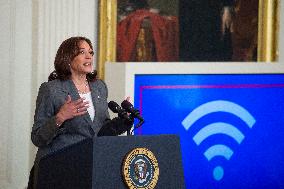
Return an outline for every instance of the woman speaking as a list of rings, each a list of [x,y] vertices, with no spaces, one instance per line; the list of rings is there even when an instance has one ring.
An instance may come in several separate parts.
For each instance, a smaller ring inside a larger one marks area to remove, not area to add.
[[[93,69],[93,60],[94,52],[90,40],[84,37],[72,37],[62,42],[57,52],[54,63],[55,71],[50,74],[48,82],[45,82],[40,86],[36,102],[36,108],[34,118],[34,123],[32,128],[31,137],[33,144],[39,148],[36,156],[34,170],[31,171],[29,184],[29,188],[35,185],[37,170],[36,166],[41,158],[45,155],[81,141],[87,138],[91,138],[95,136],[103,125],[109,118],[107,99],[108,91],[106,85],[102,80],[96,79],[96,73]]]

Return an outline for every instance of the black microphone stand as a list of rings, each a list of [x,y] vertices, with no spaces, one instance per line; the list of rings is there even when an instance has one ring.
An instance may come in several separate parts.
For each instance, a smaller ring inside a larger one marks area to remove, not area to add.
[[[143,123],[144,125],[144,121],[145,122],[143,118],[141,118],[140,120],[139,118],[139,123],[136,125],[135,125],[133,130],[130,134],[131,127],[128,131],[127,129],[127,136],[131,134],[134,130],[142,126]]]

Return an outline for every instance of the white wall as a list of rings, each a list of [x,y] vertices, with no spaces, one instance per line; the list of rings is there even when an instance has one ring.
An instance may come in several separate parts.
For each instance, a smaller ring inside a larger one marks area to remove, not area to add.
[[[23,189],[26,185],[30,168],[34,157],[35,149],[30,141],[30,131],[32,127],[35,101],[38,88],[41,82],[46,81],[48,75],[53,69],[53,61],[57,49],[60,43],[68,37],[76,35],[82,35],[91,39],[97,47],[97,28],[98,0],[8,0],[10,1],[0,0],[0,63],[1,67],[0,72],[1,94],[0,103],[0,145],[0,189]],[[143,72],[147,70],[151,72],[156,72],[157,66],[145,65],[130,65],[126,65],[127,74],[123,68],[120,72],[125,72],[125,76],[115,79],[118,70],[113,70],[106,74],[108,84],[110,88],[110,100],[114,97],[120,100],[126,96],[131,96],[133,84],[125,85],[125,82],[130,82],[129,77],[134,71]],[[284,57],[284,37],[280,35],[279,61],[283,65]],[[280,34],[284,33],[284,6],[281,4],[281,15]],[[204,72],[209,71],[213,65],[206,66],[202,64],[202,69]],[[279,72],[283,72],[283,69],[276,66],[268,69]]]
[[[6,2],[1,1],[0,11],[1,35],[0,41],[1,65],[0,77],[1,85],[1,107],[0,114],[1,120],[0,131],[1,135],[0,140],[0,188],[23,188],[26,184],[28,176],[29,164],[29,138],[31,119],[31,89],[32,45],[31,41],[32,37],[31,28],[32,5],[31,0],[23,1],[19,0],[4,1]]]
[[[95,19],[98,13],[97,10],[97,0],[34,0],[34,13],[33,22],[35,38],[34,37],[35,45],[35,51],[34,55],[37,57],[34,68],[36,72],[35,76],[37,81],[38,81],[37,86],[44,81],[46,81],[48,76],[50,72],[54,70],[53,64],[57,49],[62,42],[66,39],[72,36],[84,36],[90,39],[94,43],[95,49],[97,45],[96,37],[97,23]]]
[[[57,49],[62,41],[71,36],[79,35],[86,36],[94,42],[96,49],[97,28],[97,24],[98,4],[97,0],[12,0],[8,1],[0,0],[0,63],[1,67],[0,72],[1,91],[2,93],[0,101],[0,120],[1,118],[0,130],[0,189],[22,189],[26,187],[30,168],[34,159],[34,155],[36,150],[30,141],[30,132],[32,127],[36,95],[40,83],[47,80],[47,76],[53,69],[53,61]]]

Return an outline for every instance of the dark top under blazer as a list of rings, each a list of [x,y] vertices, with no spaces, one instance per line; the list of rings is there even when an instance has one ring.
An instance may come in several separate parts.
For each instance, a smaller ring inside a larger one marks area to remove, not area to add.
[[[34,123],[32,128],[31,137],[33,144],[39,147],[36,157],[35,163],[39,161],[41,157],[45,156],[45,155],[63,148],[78,142],[84,139],[96,136],[106,119],[109,119],[109,115],[107,101],[108,91],[105,83],[101,80],[97,80],[89,83],[93,103],[95,111],[95,116],[93,122],[88,113],[65,121],[60,127],[57,127],[55,121],[55,116],[66,100],[68,95],[70,95],[72,100],[76,100],[80,98],[76,88],[72,80],[61,81],[56,79],[52,81],[43,83],[40,87],[39,90],[36,103],[36,108],[34,118]]]

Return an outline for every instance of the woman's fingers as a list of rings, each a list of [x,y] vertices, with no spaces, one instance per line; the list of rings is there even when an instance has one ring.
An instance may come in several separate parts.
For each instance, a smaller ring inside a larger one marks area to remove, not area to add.
[[[89,106],[89,102],[88,101],[84,101],[85,99],[86,98],[81,98],[79,99],[75,101],[74,100],[74,105],[76,110],[75,111],[75,115],[73,116],[79,116],[84,114],[87,113],[87,110]]]
[[[77,113],[86,112],[89,107],[89,102],[87,101],[85,102],[83,102],[79,104],[77,104],[76,109],[77,109]]]
[[[77,108],[89,107],[89,103],[90,102],[86,101],[84,102],[83,102],[77,105]]]
[[[72,101],[70,95],[68,95],[66,100],[61,110],[60,110],[64,116],[66,120],[69,119],[74,118],[74,117],[83,115],[87,113],[87,110],[89,106],[89,102],[87,101],[83,101],[86,99],[84,98],[79,98],[78,100]]]
[[[77,117],[79,115],[81,115],[87,113],[87,108],[89,107],[81,107],[83,108],[78,108],[76,112]]]
[[[70,103],[72,100],[70,95],[68,95],[66,100],[65,103]]]
[[[75,101],[72,103],[76,106],[79,105],[84,102],[85,98],[80,98]]]
[[[126,96],[126,100],[130,102],[130,98],[131,99],[129,95],[127,98]]]

